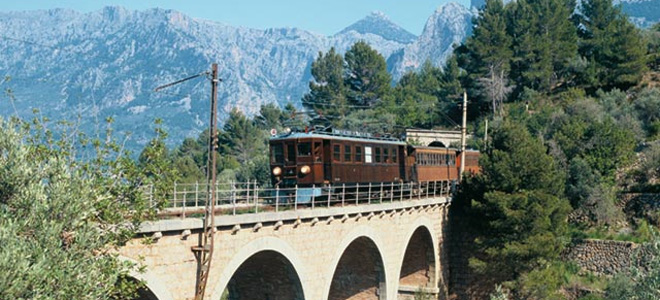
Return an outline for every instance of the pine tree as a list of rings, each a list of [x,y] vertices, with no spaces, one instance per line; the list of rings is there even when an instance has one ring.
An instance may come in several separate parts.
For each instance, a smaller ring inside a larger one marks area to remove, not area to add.
[[[541,141],[534,137],[521,125],[507,122],[495,130],[493,136],[492,150],[481,158],[482,173],[463,182],[455,201],[472,204],[469,210],[474,232],[478,234],[477,246],[482,251],[480,257],[471,259],[470,264],[474,267],[485,272],[493,271],[498,273],[499,278],[514,279],[519,275],[557,257],[563,245],[561,237],[567,228],[566,218],[571,206],[563,196],[564,175],[547,151]]]
[[[577,56],[577,37],[576,30],[570,19],[575,6],[573,0],[524,0],[513,3],[509,12],[509,32],[514,38],[513,43],[514,53],[512,74],[519,92],[525,87],[540,91],[548,92],[564,84],[568,75],[568,64]]]
[[[507,95],[507,80],[513,55],[512,46],[513,39],[507,32],[507,25],[503,2],[499,0],[488,0],[476,20],[474,25],[473,34],[465,43],[465,52],[461,61],[463,66],[467,71],[470,82],[470,94],[479,98],[485,104],[491,104],[492,112],[496,112]]]
[[[311,72],[314,80],[309,82],[310,92],[303,96],[302,103],[305,108],[312,111],[315,118],[310,122],[313,124],[319,124],[328,125],[333,117],[341,118],[345,117],[348,112],[346,96],[346,90],[344,84],[344,60],[342,56],[336,52],[333,46],[326,54],[319,52],[318,58],[312,63]]]
[[[614,88],[626,89],[636,84],[641,78],[642,74],[646,69],[646,48],[639,30],[628,20],[626,15],[622,12],[620,7],[613,6],[610,0],[587,0],[582,3],[582,24],[580,53],[591,63],[595,65],[592,76],[595,85],[593,89],[602,88],[608,90]]]
[[[358,41],[345,53],[346,71],[344,79],[348,92],[348,98],[351,104],[366,106],[374,106],[388,93],[392,79],[387,70],[386,62],[383,56],[373,49],[364,41]]]

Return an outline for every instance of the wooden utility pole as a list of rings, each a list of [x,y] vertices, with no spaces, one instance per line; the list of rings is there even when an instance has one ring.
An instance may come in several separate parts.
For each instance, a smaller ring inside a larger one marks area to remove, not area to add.
[[[484,149],[487,149],[488,145],[488,118],[486,118],[485,121],[484,138]]]
[[[215,224],[214,220],[216,196],[216,151],[218,146],[217,127],[217,87],[219,82],[218,75],[217,64],[212,64],[211,91],[211,113],[209,127],[208,154],[207,167],[207,198],[204,221],[204,231],[199,246],[192,249],[197,252],[198,261],[197,280],[195,295],[195,300],[203,300],[206,287],[209,275],[214,247],[214,240]]]
[[[217,125],[217,91],[218,83],[222,80],[218,78],[218,71],[217,64],[213,63],[211,73],[211,113],[209,125],[208,155],[207,166],[207,192],[204,222],[204,230],[203,234],[200,238],[199,245],[192,248],[198,261],[195,296],[194,300],[203,300],[206,286],[210,270],[211,262],[214,246],[214,239],[215,225],[214,218],[216,197],[216,151],[218,146]],[[154,89],[155,92],[201,76],[208,76],[210,72],[206,71],[201,73],[182,79],[160,86]]]
[[[461,138],[461,147],[459,177],[459,183],[461,180],[464,172],[465,166],[465,160],[466,140],[466,136],[467,102],[467,95],[464,90],[463,96],[462,115]]]

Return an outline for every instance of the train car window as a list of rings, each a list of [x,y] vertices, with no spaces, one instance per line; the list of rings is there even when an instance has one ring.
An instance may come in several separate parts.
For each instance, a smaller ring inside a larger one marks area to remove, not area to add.
[[[355,162],[361,163],[362,161],[362,150],[361,146],[356,146],[355,149]]]
[[[283,163],[284,159],[283,151],[283,147],[282,144],[274,144],[271,146],[272,152],[272,158],[271,158],[274,163]]]
[[[398,149],[394,148],[392,150],[392,161],[393,163],[397,163],[397,150]]]
[[[449,154],[445,154],[445,164],[447,165],[451,165],[450,159],[450,155]]]
[[[380,163],[381,161],[381,149],[380,147],[376,147],[375,150],[375,161],[376,163]]]
[[[336,144],[334,145],[333,146],[333,160],[336,161],[340,161],[341,157],[341,152],[340,154],[341,149],[341,145],[337,144]]]
[[[288,144],[287,145],[287,149],[286,158],[287,162],[295,162],[295,145],[292,143]]]
[[[365,146],[364,153],[365,151],[365,163],[372,163],[372,147],[368,146]]]
[[[351,145],[345,145],[344,148],[344,161],[346,162],[350,162],[351,160],[352,155],[351,150]]]
[[[391,161],[389,157],[389,149],[387,148],[383,148],[383,162],[386,163],[390,163]]]
[[[322,146],[321,142],[315,142],[313,151],[314,153],[314,160],[317,162],[321,162],[322,160]]]
[[[311,143],[299,143],[298,146],[298,156],[310,156],[311,154]]]

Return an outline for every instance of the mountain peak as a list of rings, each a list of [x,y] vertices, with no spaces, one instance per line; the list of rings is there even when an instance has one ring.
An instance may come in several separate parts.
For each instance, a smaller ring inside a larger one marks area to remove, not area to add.
[[[372,11],[369,16],[365,17],[368,18],[378,18],[389,21],[389,17],[384,13],[382,11],[374,10],[376,11]]]
[[[378,11],[374,11],[360,20],[347,27],[335,35],[339,35],[354,31],[361,34],[365,34],[369,33],[383,37],[384,39],[406,44],[414,42],[417,37],[413,34],[404,29],[393,22],[382,12]]]

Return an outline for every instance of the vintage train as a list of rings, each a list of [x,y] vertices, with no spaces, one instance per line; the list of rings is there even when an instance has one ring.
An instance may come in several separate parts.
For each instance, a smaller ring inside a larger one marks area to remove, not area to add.
[[[304,202],[312,198],[322,196],[329,187],[341,185],[364,185],[377,183],[446,182],[456,181],[459,177],[460,149],[451,148],[409,145],[399,139],[374,137],[337,131],[325,132],[313,132],[292,132],[272,136],[270,140],[270,167],[273,185],[284,189],[298,187],[298,201]],[[464,172],[479,172],[478,159],[479,151],[466,150]]]

